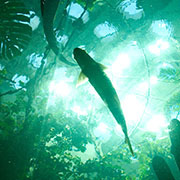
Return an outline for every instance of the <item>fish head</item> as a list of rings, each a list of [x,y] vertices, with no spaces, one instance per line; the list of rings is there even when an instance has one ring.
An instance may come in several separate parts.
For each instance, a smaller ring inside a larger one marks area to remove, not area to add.
[[[83,69],[88,66],[91,65],[93,60],[92,59],[86,52],[85,50],[79,48],[75,48],[73,52],[74,58],[77,62],[78,64],[81,68],[82,69]]]

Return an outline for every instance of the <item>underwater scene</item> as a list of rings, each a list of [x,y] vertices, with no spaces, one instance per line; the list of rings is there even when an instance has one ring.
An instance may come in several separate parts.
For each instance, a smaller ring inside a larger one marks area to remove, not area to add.
[[[180,0],[175,0],[0,0],[0,180],[180,180]]]

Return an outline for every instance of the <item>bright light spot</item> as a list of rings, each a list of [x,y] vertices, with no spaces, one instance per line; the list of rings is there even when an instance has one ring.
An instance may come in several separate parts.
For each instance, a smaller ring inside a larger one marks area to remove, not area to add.
[[[88,143],[87,145],[86,143],[86,150],[85,152],[77,151],[77,148],[76,151],[65,151],[68,152],[71,154],[72,154],[73,158],[75,156],[78,156],[81,160],[81,162],[85,163],[86,161],[90,159],[92,160],[97,157],[97,153],[96,153],[94,144],[92,144]]]
[[[164,67],[168,67],[170,65],[166,63],[163,63],[162,66]]]
[[[68,84],[62,81],[56,82],[57,81],[52,81],[49,86],[49,92],[52,93],[53,93],[57,96],[67,96],[70,92],[71,90]]]
[[[117,125],[115,127],[115,131],[117,135],[119,135],[123,133],[122,130],[121,126],[117,123],[116,122]]]
[[[52,137],[48,142],[46,142],[45,146],[47,147],[51,147],[57,144],[57,141],[55,140],[56,136]]]
[[[157,132],[161,130],[161,128],[166,127],[168,125],[166,121],[166,118],[162,115],[160,114],[155,116],[151,119],[150,119],[146,125],[146,128],[148,131]]]
[[[39,24],[40,24],[40,20],[38,16],[35,15],[35,12],[31,11],[30,12],[30,18],[31,16],[30,21],[30,26],[31,26],[33,31],[38,28]]]
[[[135,95],[129,95],[125,97],[122,101],[123,108],[123,112],[125,116],[126,120],[128,120],[128,122],[133,122],[137,120],[137,116],[138,118],[140,114],[141,115],[144,109],[144,105],[140,100],[139,101]]]
[[[80,48],[84,50],[85,50],[85,45],[79,45],[78,48]]]
[[[121,14],[122,12],[124,17],[125,15],[126,19],[140,19],[143,15],[143,10],[141,9],[137,9],[136,2],[131,2],[128,0],[123,1],[122,3],[120,3],[119,7]]]
[[[75,106],[71,109],[79,115],[85,115],[83,116],[87,115],[87,112],[81,109],[80,106]]]
[[[132,45],[137,45],[137,41],[132,41]]]
[[[166,37],[170,36],[172,32],[172,28],[166,21],[162,20],[156,20],[158,21],[154,21],[151,26],[152,31],[157,34],[161,36],[165,36]]]
[[[95,52],[91,51],[89,53],[89,57],[90,55],[93,59],[95,57],[94,53]]]
[[[138,85],[137,86],[137,90],[143,93],[146,93],[148,90],[148,86],[149,88],[148,83],[149,82],[143,82]]]
[[[83,8],[77,3],[72,3],[67,7],[67,11],[70,17],[71,16],[77,18],[79,18],[82,14],[84,12],[84,8]],[[82,17],[83,22],[86,23],[89,19],[89,13],[86,11]]]
[[[67,8],[67,12],[68,11],[70,16],[72,16],[76,18],[79,18],[83,12],[84,10],[79,4],[75,3],[71,3]]]
[[[60,97],[68,96],[72,91],[72,87],[71,85],[73,81],[74,83],[74,76],[67,77],[67,69],[66,67],[63,67],[56,69],[54,73],[53,79],[49,85],[49,96],[47,106],[47,108],[56,104],[55,102],[57,101],[57,96],[62,96]]]
[[[160,52],[163,50],[165,50],[169,48],[169,43],[164,41],[160,39],[161,40],[159,40],[154,44],[149,46],[149,48],[148,48],[151,53],[158,55],[160,55]]]
[[[62,67],[57,69],[56,68],[53,79],[54,80],[57,82],[59,82],[60,77],[62,81],[63,80],[65,82],[74,82],[74,76],[69,76],[71,77],[67,76],[69,77],[66,76],[68,69],[66,67]]]
[[[41,66],[41,62],[43,58],[44,54],[38,54],[34,53],[32,54],[26,58],[29,59],[29,63],[33,65],[33,67],[38,68]]]
[[[4,68],[4,66],[0,64],[0,70],[1,72]]]
[[[92,109],[92,105],[89,105],[88,108],[88,110],[91,110]]]
[[[66,44],[68,40],[68,36],[66,35],[62,35],[61,37],[60,32],[61,31],[56,31],[56,37],[57,41],[63,45],[64,47],[65,45]]]
[[[130,65],[130,59],[128,55],[129,54],[119,54],[115,61],[112,65],[112,71],[113,73],[118,74],[124,69],[128,68]]]
[[[82,17],[83,22],[84,24],[89,21],[89,13],[86,11]]]
[[[108,128],[108,126],[106,124],[102,123],[100,123],[98,127],[98,130],[103,133],[106,133]]]
[[[25,76],[20,75],[22,76],[18,76],[18,74],[15,74],[12,79],[12,81],[15,81],[15,83],[11,83],[12,86],[16,89],[18,89],[22,87],[21,84],[21,83],[26,84],[29,80],[29,78]]]
[[[106,21],[102,24],[100,24],[95,27],[94,32],[94,33],[98,38],[107,36],[108,35],[112,35],[117,31],[115,27],[108,22]]]
[[[105,124],[104,123],[100,123],[98,127],[94,129],[94,133],[96,137],[101,138],[99,139],[107,141],[110,137],[111,134],[110,131],[109,127]]]
[[[153,84],[157,84],[158,82],[158,78],[156,76],[152,76],[150,79],[150,83]]]

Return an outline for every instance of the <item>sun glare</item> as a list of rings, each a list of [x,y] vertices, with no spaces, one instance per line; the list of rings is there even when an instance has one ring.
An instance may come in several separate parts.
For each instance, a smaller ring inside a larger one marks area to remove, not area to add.
[[[98,127],[98,130],[103,133],[106,133],[108,128],[108,126],[106,124],[102,123],[100,123]]]
[[[99,126],[94,129],[94,133],[96,137],[100,138],[100,139],[105,141],[109,139],[111,135],[109,127],[104,123],[100,123]]]
[[[115,73],[120,74],[118,73],[124,69],[128,68],[130,65],[130,59],[128,55],[129,54],[122,53],[124,54],[119,54],[116,59],[114,63],[112,65],[112,72]]]
[[[115,131],[117,135],[122,134],[122,130],[121,126],[117,123],[115,127]]]
[[[85,115],[83,116],[87,115],[87,112],[86,111],[81,109],[81,107],[76,105],[76,106],[73,107],[72,110],[79,115]]]
[[[154,85],[158,83],[158,78],[155,76],[151,76],[150,79],[150,83]]]
[[[134,95],[129,95],[125,97],[122,102],[123,106],[123,112],[125,116],[127,121],[130,122],[134,123],[135,120],[136,122],[138,115],[139,117],[142,113],[144,109],[144,104]]]
[[[71,91],[69,85],[66,83],[62,81],[56,82],[58,81],[52,81],[49,86],[49,92],[52,93],[57,96],[67,96],[70,92]]]
[[[152,117],[153,118],[149,120],[146,125],[146,129],[149,131],[153,132],[157,132],[161,130],[161,128],[165,127],[167,126],[166,119],[163,115],[159,114],[160,115],[154,115],[156,116]]]
[[[165,41],[164,42],[161,38],[160,40],[157,40],[155,44],[150,45],[148,48],[150,52],[156,55],[160,55],[160,52],[169,48],[169,43]]]
[[[138,92],[145,93],[147,93],[148,89],[149,85],[148,87],[148,82],[144,82],[146,81],[142,82],[141,83],[137,85],[137,88]]]

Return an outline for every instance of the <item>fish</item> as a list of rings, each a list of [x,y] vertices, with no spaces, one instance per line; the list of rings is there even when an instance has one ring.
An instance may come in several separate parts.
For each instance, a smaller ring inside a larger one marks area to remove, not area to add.
[[[158,180],[175,180],[172,173],[170,168],[164,158],[160,156],[156,155],[155,155],[152,160],[152,166],[156,175]]]
[[[170,132],[169,130],[169,135],[171,143],[171,152],[173,155],[175,159],[177,165],[180,171],[180,121],[177,119],[172,119],[169,126],[168,125]]]
[[[53,26],[54,24],[54,18],[60,1],[58,0],[41,0],[41,12],[43,23],[43,27],[45,36],[49,46],[52,50],[59,58],[60,61],[68,65],[75,66],[76,66],[76,64],[68,61],[66,58],[62,58],[60,55],[58,45],[57,46],[57,41],[55,35]]]
[[[134,153],[128,135],[126,123],[125,119],[116,90],[113,86],[111,81],[108,77],[105,72],[106,67],[103,65],[97,62],[87,54],[85,50],[78,48],[73,49],[73,54],[74,58],[77,62],[81,69],[81,72],[79,77],[78,82],[79,83],[88,79],[90,83],[94,88],[104,102],[105,103],[119,125],[120,125],[125,136],[125,141],[128,145],[131,153],[134,157]]]

